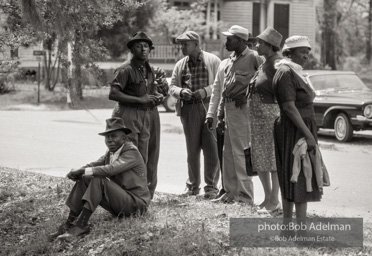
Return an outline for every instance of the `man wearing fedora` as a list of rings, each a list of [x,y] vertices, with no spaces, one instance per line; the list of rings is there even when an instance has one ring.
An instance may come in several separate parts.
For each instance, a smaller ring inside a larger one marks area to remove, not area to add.
[[[233,52],[230,56],[224,68],[224,74],[222,94],[222,98],[220,102],[220,111],[218,115],[218,127],[223,127],[224,131],[223,170],[223,183],[225,194],[212,201],[216,202],[231,203],[236,201],[253,204],[254,195],[252,178],[247,175],[246,171],[244,149],[249,146],[250,136],[247,100],[245,96],[249,81],[262,63],[262,59],[258,55],[256,51],[250,50],[247,46],[247,42],[249,38],[249,33],[247,29],[237,25],[233,25],[228,31],[222,33],[227,37],[226,42],[226,49]],[[213,116],[208,114],[206,122],[213,123]]]
[[[220,60],[217,56],[201,50],[199,35],[193,31],[187,31],[176,38],[176,42],[182,44],[182,51],[185,57],[178,61],[175,66],[172,75],[170,87],[170,94],[174,96],[177,100],[176,105],[176,113],[180,116],[184,131],[186,140],[188,172],[188,178],[184,195],[188,196],[193,195],[198,195],[200,192],[201,176],[200,171],[200,154],[203,150],[204,160],[204,180],[206,184],[204,188],[204,197],[207,199],[216,197],[218,191],[217,184],[219,177],[219,164],[217,150],[217,145],[214,138],[215,131],[210,132],[204,123],[212,89],[212,85],[219,66]]]
[[[105,136],[105,143],[108,149],[106,153],[96,161],[95,161],[77,169],[72,169],[67,175],[68,178],[76,182],[66,201],[66,205],[70,208],[70,212],[66,222],[61,225],[56,232],[50,235],[50,239],[58,238],[62,239],[70,237],[78,236],[89,233],[90,229],[88,223],[90,217],[99,205],[117,217],[128,217],[134,214],[145,212],[150,200],[150,193],[147,186],[146,171],[146,167],[142,158],[137,148],[133,143],[129,141],[127,136],[132,131],[124,125],[124,121],[120,118],[111,118],[106,120],[106,130],[98,135]]]
[[[149,187],[152,197],[157,184],[157,170],[160,148],[160,119],[157,107],[161,103],[168,92],[168,85],[165,77],[165,73],[163,70],[150,65],[148,58],[151,50],[154,49],[152,40],[145,33],[140,31],[134,34],[132,38],[128,41],[127,46],[130,50],[133,56],[131,60],[124,62],[115,72],[109,95],[109,99],[113,100],[117,102],[112,113],[112,117],[119,117],[123,119],[132,132],[128,137],[137,147],[147,165],[147,175]]]

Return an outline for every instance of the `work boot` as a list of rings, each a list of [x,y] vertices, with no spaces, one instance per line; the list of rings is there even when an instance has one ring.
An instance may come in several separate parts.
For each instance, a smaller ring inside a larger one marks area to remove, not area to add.
[[[221,196],[215,199],[211,200],[212,203],[216,203],[231,204],[235,203],[235,201],[228,196],[226,192],[225,194],[224,194]]]
[[[217,198],[217,192],[213,191],[207,191],[209,192],[205,192],[204,195],[201,195],[205,198],[203,199],[210,199],[208,200],[215,199]]]
[[[89,233],[90,231],[90,227],[88,226],[84,227],[80,227],[75,225],[72,226],[67,232],[63,234],[58,236],[57,239],[59,240],[63,240],[67,239],[81,236]]]
[[[48,239],[49,237],[49,241],[53,241],[55,239],[59,236],[67,232],[67,231],[74,225],[69,222],[66,222],[62,224],[58,227],[57,231],[50,234],[49,233]]]

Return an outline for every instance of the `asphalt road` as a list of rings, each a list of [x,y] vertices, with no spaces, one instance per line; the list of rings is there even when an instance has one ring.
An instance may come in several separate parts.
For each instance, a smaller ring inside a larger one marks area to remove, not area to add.
[[[89,113],[83,110],[67,111],[0,111],[0,166],[10,167],[57,176],[65,176],[69,170],[95,160],[105,152],[104,138],[96,134],[105,129],[105,119],[111,115],[111,110],[91,110]],[[372,191],[372,132],[359,133],[351,143],[340,143],[335,140],[330,131],[322,131],[320,137],[320,144],[322,153],[331,178],[331,186],[324,189],[324,195],[321,202],[309,204],[308,209],[310,213],[318,213],[324,216],[355,217],[363,217],[372,221],[372,199],[370,195]],[[159,177],[158,192],[181,193],[184,189],[187,176],[186,153],[185,141],[180,120],[174,114],[161,111],[162,132],[159,168]],[[255,192],[255,200],[258,204],[263,198],[263,191],[258,178],[254,178]]]

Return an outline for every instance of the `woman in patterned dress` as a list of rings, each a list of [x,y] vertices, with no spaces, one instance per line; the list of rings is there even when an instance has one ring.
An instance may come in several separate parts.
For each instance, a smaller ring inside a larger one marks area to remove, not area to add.
[[[258,212],[271,212],[280,209],[280,204],[278,196],[279,192],[279,185],[276,170],[274,139],[273,129],[275,120],[279,115],[279,108],[275,101],[273,86],[272,81],[276,71],[274,67],[275,62],[282,59],[282,56],[278,53],[283,36],[273,28],[269,27],[257,37],[257,42],[256,46],[258,54],[265,57],[265,62],[259,68],[253,79],[251,80],[249,94],[249,108],[251,131],[251,139],[252,163],[253,169],[257,172],[263,187],[265,196],[264,200],[259,206]]]
[[[288,219],[292,219],[293,209],[295,205],[296,218],[305,218],[307,210],[307,202],[316,201],[320,201],[322,193],[316,184],[315,174],[311,179],[313,192],[307,192],[306,187],[306,179],[302,170],[299,174],[297,183],[292,183],[291,180],[294,156],[292,152],[296,144],[300,138],[305,138],[307,145],[307,149],[310,153],[314,152],[317,142],[317,129],[315,124],[313,102],[315,93],[302,74],[302,68],[308,59],[309,53],[311,49],[307,36],[293,36],[286,39],[283,49],[283,56],[287,57],[275,65],[277,71],[273,81],[275,94],[280,108],[280,117],[275,122],[274,131],[276,155],[278,177],[282,196],[283,210],[283,218]]]

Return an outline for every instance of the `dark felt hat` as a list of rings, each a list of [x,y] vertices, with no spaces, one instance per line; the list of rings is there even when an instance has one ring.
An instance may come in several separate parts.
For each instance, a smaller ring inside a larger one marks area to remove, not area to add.
[[[249,33],[247,42],[251,42],[256,43],[257,39],[256,37],[253,37],[251,33]]]
[[[98,134],[104,136],[107,134],[114,131],[118,130],[122,130],[127,134],[131,133],[132,131],[124,125],[124,121],[122,118],[114,117],[106,120],[106,130],[103,132],[102,132]]]
[[[151,50],[154,49],[153,44],[153,43],[150,37],[148,37],[146,33],[141,31],[137,32],[136,32],[128,42],[127,45],[128,48],[130,49],[135,42],[140,41],[144,41],[148,43]]]

